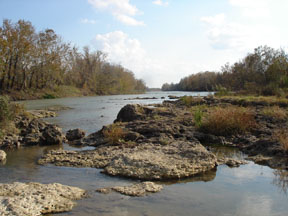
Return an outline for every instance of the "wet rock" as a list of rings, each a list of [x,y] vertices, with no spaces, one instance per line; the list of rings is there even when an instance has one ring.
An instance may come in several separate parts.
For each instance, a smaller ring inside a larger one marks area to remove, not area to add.
[[[222,159],[218,159],[218,163],[219,165],[224,164],[225,164],[230,167],[240,167],[238,166],[243,165],[248,164],[248,162],[244,160],[240,160],[232,158],[220,158]]]
[[[129,104],[125,106],[120,110],[120,111],[117,116],[117,120],[116,118],[115,122],[127,122],[135,120],[140,120],[145,118],[148,114],[152,113],[152,109],[138,105],[139,104]]]
[[[162,187],[164,186],[156,184],[152,182],[141,182],[143,183],[134,184],[130,186],[119,186],[108,188],[102,188],[97,190],[97,192],[107,194],[113,191],[120,193],[124,195],[133,196],[144,196],[148,194],[149,193],[155,193],[160,191],[164,188]]]
[[[48,125],[44,130],[42,133],[41,142],[42,145],[50,145],[61,144],[65,139],[65,137],[63,136],[61,128],[60,128],[55,125]]]
[[[118,155],[105,167],[104,172],[110,175],[117,176],[122,176],[146,180],[176,179],[178,179],[194,175],[198,173],[204,172],[213,168],[216,166],[216,159],[215,155],[207,151],[200,143],[194,142],[185,142],[177,141],[166,146],[147,145],[142,149],[137,150],[133,149],[133,151],[123,154]]]
[[[69,211],[75,206],[75,202],[72,200],[77,200],[83,198],[85,195],[85,191],[79,188],[67,186],[55,183],[51,184],[29,183],[22,183],[16,182],[11,184],[0,184],[0,209],[1,215],[6,216],[10,215],[21,216],[31,216],[31,215],[35,216],[52,213],[58,213],[62,212]]]
[[[44,118],[55,117],[58,115],[55,112],[47,110],[31,110],[27,112],[31,113],[35,118]]]
[[[121,146],[100,146],[94,150],[78,152],[74,151],[55,150],[48,153],[41,158],[38,162],[41,164],[52,163],[59,166],[90,167],[105,168],[103,172],[110,175],[141,179],[146,180],[177,179],[194,175],[211,169],[215,167],[217,162],[215,155],[209,152],[199,142],[175,141],[167,145],[157,145],[149,143],[145,143],[128,148]]]
[[[6,153],[2,150],[0,150],[0,163],[5,161],[6,159]]]
[[[26,135],[23,139],[23,142],[26,143],[24,144],[28,146],[37,145],[40,143],[41,134],[38,132],[34,132],[36,133],[31,133]]]
[[[67,140],[70,141],[78,140],[84,137],[85,137],[85,131],[84,131],[81,129],[76,128],[78,129],[69,130],[67,131],[66,136]]]

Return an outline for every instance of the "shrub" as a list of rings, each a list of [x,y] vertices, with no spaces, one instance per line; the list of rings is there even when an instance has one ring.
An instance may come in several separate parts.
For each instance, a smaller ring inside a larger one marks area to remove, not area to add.
[[[124,136],[125,134],[122,128],[115,124],[113,124],[109,126],[103,130],[103,134],[106,140],[111,144],[118,144]]]
[[[198,106],[194,112],[193,114],[194,122],[196,126],[196,127],[200,128],[202,126],[202,122],[203,116],[204,115],[202,107],[200,107]]]
[[[55,95],[46,93],[46,94],[43,95],[43,99],[54,99],[57,97]]]
[[[200,129],[202,131],[217,135],[231,135],[236,134],[243,133],[251,129],[256,126],[255,117],[254,119],[254,114],[250,109],[241,107],[231,106],[226,107],[215,107],[210,109],[202,122]]]
[[[284,151],[288,151],[288,133],[287,129],[278,129],[280,130],[276,130],[273,134],[274,139],[278,141],[281,145],[281,146]]]
[[[9,102],[9,98],[5,96],[0,96],[0,124],[4,124],[7,120],[11,120],[12,116],[12,112],[11,111]]]
[[[199,105],[203,102],[203,99],[200,97],[186,96],[181,97],[180,99],[183,103],[184,105],[190,107],[188,106]]]
[[[261,113],[266,116],[272,117],[280,120],[283,119],[285,119],[287,117],[287,113],[285,109],[281,108],[278,106],[273,106],[271,107],[267,107],[263,108],[263,109]]]

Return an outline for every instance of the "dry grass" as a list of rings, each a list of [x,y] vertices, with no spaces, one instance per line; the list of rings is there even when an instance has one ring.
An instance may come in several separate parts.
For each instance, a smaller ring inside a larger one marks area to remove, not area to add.
[[[287,111],[285,109],[281,108],[278,106],[274,106],[270,107],[265,107],[262,111],[261,113],[266,116],[272,117],[280,120],[282,119],[286,119],[287,117]]]
[[[117,125],[115,124],[113,124],[107,127],[107,128],[103,130],[103,134],[104,136],[110,144],[118,144],[120,143],[122,138],[124,138],[125,134],[123,129]]]
[[[189,106],[200,105],[203,101],[204,100],[200,97],[186,96],[181,97],[180,99],[184,104],[186,106],[191,107]]]
[[[288,105],[288,99],[285,97],[267,96],[263,96],[245,95],[236,95],[234,96],[223,96],[220,98],[225,99],[231,99],[240,101],[255,102],[264,102],[268,104],[269,105],[284,104]],[[217,98],[217,95],[216,96]]]
[[[278,141],[281,145],[281,146],[284,151],[288,151],[288,130],[286,129],[278,129],[280,130],[276,130],[273,135],[274,139]]]
[[[241,107],[232,106],[224,107],[215,107],[208,110],[207,114],[204,119],[201,125],[200,130],[213,134],[218,135],[230,135],[242,133],[246,132],[256,126],[255,115],[250,109]]]

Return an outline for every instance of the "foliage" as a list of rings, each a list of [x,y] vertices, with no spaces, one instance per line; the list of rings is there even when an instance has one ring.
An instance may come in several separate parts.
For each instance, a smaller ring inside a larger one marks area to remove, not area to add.
[[[275,118],[280,120],[283,119],[287,118],[287,111],[285,109],[281,108],[278,106],[273,106],[271,107],[267,107],[263,108],[262,113],[263,115]]]
[[[55,33],[53,29],[45,29],[44,31],[36,32],[34,27],[30,22],[23,20],[13,23],[9,20],[5,19],[0,27],[0,93],[8,93],[18,91],[23,91],[27,93],[41,91],[44,89],[49,89],[53,90],[63,85],[77,87],[91,94],[113,94],[143,92],[146,88],[145,83],[141,80],[135,79],[134,74],[126,69],[119,65],[114,65],[106,61],[106,55],[100,51],[92,52],[85,46],[82,53],[68,43],[63,42],[60,36]],[[51,92],[44,96],[44,98],[53,98],[57,96]]]
[[[113,124],[109,126],[103,130],[103,135],[107,141],[111,144],[117,144],[122,140],[120,139],[124,138],[125,134],[122,128],[120,127],[116,124]]]
[[[4,96],[0,96],[0,124],[2,125],[9,120],[11,120],[13,116],[13,114],[11,110],[11,107],[10,106],[8,97]]]
[[[251,93],[261,95],[274,95],[283,96],[288,87],[288,56],[283,49],[276,50],[266,46],[262,46],[255,48],[253,53],[249,53],[241,60],[231,65],[227,64],[222,67],[220,72],[202,72],[185,77],[177,84],[169,84],[165,83],[162,87],[162,90],[167,91],[172,90],[195,91],[209,91],[218,90],[218,94],[222,95],[227,93],[226,90],[228,89],[232,91]],[[219,86],[221,86],[220,92],[219,90]]]
[[[225,96],[229,95],[229,91],[227,90],[228,89],[220,85],[216,85],[215,89],[216,91],[215,96],[221,96],[219,97],[224,96]]]
[[[46,94],[43,95],[43,99],[54,99],[57,97],[55,95],[46,93]]]
[[[203,112],[201,109],[197,109],[194,113],[194,115],[193,115],[196,127],[200,128],[202,126]]]
[[[240,107],[234,106],[229,106],[227,107],[216,107],[209,109],[202,122],[200,129],[208,133],[216,135],[232,135],[246,132],[256,126],[256,124],[253,112],[247,108]]]

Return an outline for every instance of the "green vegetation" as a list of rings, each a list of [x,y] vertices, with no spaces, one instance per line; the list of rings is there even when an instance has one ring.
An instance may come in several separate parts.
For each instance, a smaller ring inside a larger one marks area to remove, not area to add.
[[[219,91],[219,95],[225,95],[230,91],[239,92],[247,94],[266,95],[270,95],[285,96],[288,89],[288,56],[283,49],[276,50],[266,46],[262,46],[255,49],[253,53],[248,53],[246,57],[232,65],[227,64],[222,67],[220,72],[202,72],[185,77],[177,84],[164,84],[161,89],[165,91],[167,90],[194,91]]]
[[[191,111],[193,112],[193,116],[194,122],[197,128],[201,128],[202,124],[203,116],[204,118],[203,106],[197,106],[195,110]]]
[[[94,94],[98,95],[109,94],[117,94],[143,92],[147,88],[142,80],[135,79],[134,74],[120,65],[116,65],[109,63],[106,59],[106,54],[99,51],[91,52],[88,47],[84,47],[82,52],[68,43],[63,42],[60,36],[55,33],[52,29],[47,29],[43,31],[37,32],[31,23],[23,20],[13,23],[9,20],[4,19],[3,23],[0,27],[0,94],[5,94],[12,95],[12,99],[21,99],[28,95],[32,95],[39,98],[53,98],[65,95],[69,95],[70,89],[73,97],[75,93],[75,88],[79,89],[77,95],[83,95]],[[64,85],[66,87],[61,89]]]
[[[201,125],[200,130],[216,135],[232,135],[246,132],[255,127],[256,125],[254,114],[250,109],[242,107],[232,106],[226,107],[216,107],[210,108],[206,114],[204,119],[201,121]]]
[[[0,96],[0,138],[2,138],[5,133],[10,132],[15,132],[15,125],[11,123],[17,115],[20,114],[25,114],[25,110],[22,104],[12,103],[9,102],[9,98],[5,96]]]

